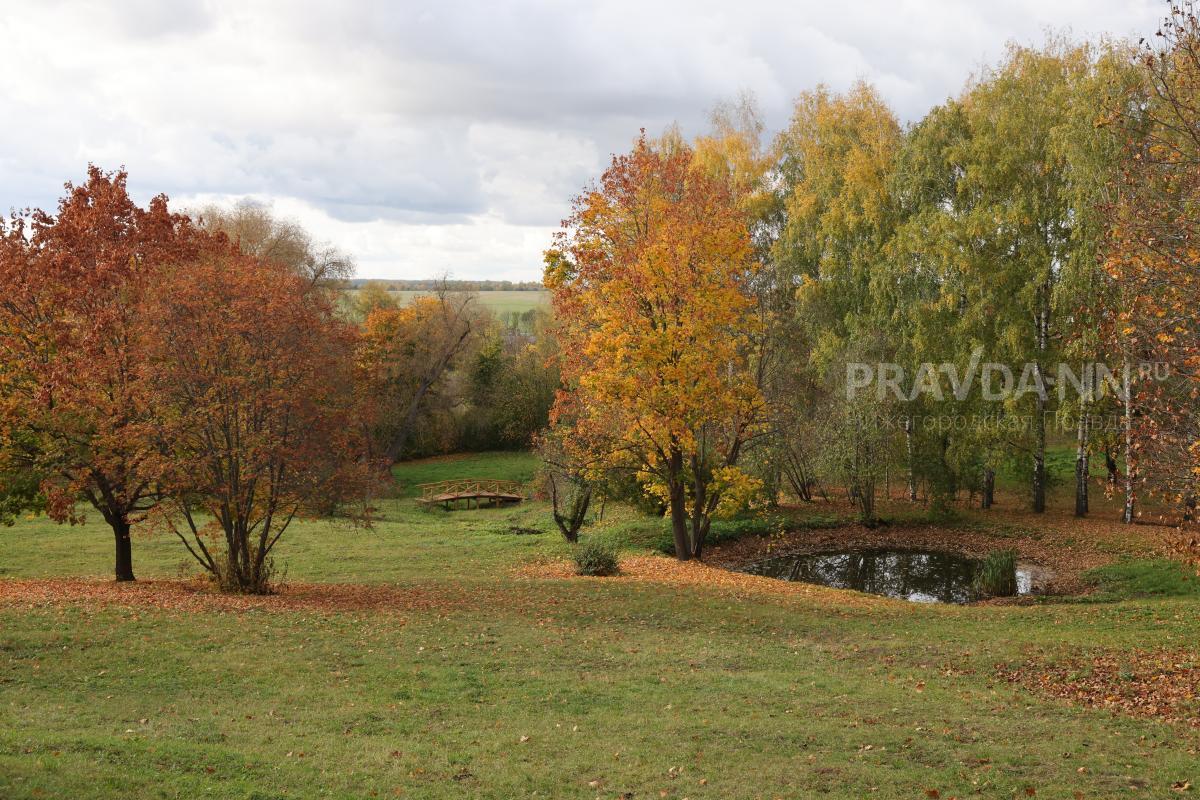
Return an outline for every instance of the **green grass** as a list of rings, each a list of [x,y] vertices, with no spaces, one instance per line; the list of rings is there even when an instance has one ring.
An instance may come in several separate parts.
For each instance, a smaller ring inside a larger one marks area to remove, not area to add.
[[[975,590],[987,597],[1015,596],[1018,592],[1016,571],[1017,559],[1016,551],[1010,549],[990,552],[980,563],[975,578]]]
[[[420,494],[417,484],[452,478],[501,478],[528,482],[538,466],[530,454],[501,452],[431,459],[398,465],[394,470],[402,497],[380,502],[378,518],[371,529],[354,529],[336,521],[298,521],[289,528],[274,555],[287,581],[379,583],[472,574],[471,556],[487,558],[501,564],[514,564],[528,557],[530,551],[557,553],[558,534],[545,510],[534,503],[495,509],[445,511],[420,507],[412,498]],[[112,534],[93,510],[83,526],[60,526],[43,517],[25,521],[13,528],[0,528],[0,578],[43,576],[109,576],[112,565]],[[180,542],[168,534],[135,531],[134,554],[135,575],[148,579],[199,573]],[[513,536],[511,528],[535,528],[547,531],[545,536]]]
[[[489,309],[503,320],[513,313],[521,314],[534,308],[549,308],[549,293],[545,291],[500,290],[475,292],[475,296],[480,304]],[[428,292],[414,291],[395,291],[390,293],[397,297],[402,304],[406,304],[416,297],[428,294]],[[346,292],[352,298],[359,290],[351,289]]]
[[[427,459],[399,464],[392,470],[405,495],[419,495],[418,484],[459,478],[515,480],[524,483],[533,479],[539,467],[538,459],[529,452],[492,452],[488,453],[463,454]]]
[[[1076,450],[1074,444],[1067,443],[1049,444],[1046,449],[1045,462],[1048,489],[1052,492],[1066,487],[1073,491],[1074,482]],[[997,469],[997,487],[1013,491],[1028,491],[1031,472],[1027,457],[1018,462],[1011,461],[1001,463]],[[1103,470],[1103,459],[1096,459],[1091,466],[1091,473],[1096,476],[1098,470]]]
[[[570,555],[539,501],[518,508],[423,512],[407,493],[383,501],[376,531],[357,534],[312,521],[291,530],[278,551],[293,580],[394,583],[455,601],[418,610],[208,612],[71,606],[17,607],[0,601],[0,797],[9,798],[578,798],[765,798],[921,798],[930,790],[961,798],[1062,797],[1167,797],[1174,781],[1196,779],[1197,730],[1044,700],[994,679],[994,665],[1041,657],[1150,646],[1193,648],[1200,631],[1194,590],[1076,605],[932,607],[891,603],[870,606],[764,597],[616,579],[531,580],[514,576],[510,568],[528,560]],[[0,562],[9,577],[107,574],[111,545],[102,525],[61,528],[34,519],[0,531]],[[519,479],[535,466],[526,455],[488,454],[404,464],[396,472],[406,485],[471,474]],[[169,575],[183,552],[179,544],[146,534],[135,541],[135,563],[141,576]],[[585,534],[624,540],[639,522],[628,509],[610,509],[605,529]],[[1166,568],[1124,565],[1144,590]],[[543,535],[513,535],[512,526],[541,528]]]
[[[1105,600],[1162,597],[1177,597],[1200,598],[1200,580],[1194,571],[1175,561],[1167,559],[1127,559],[1087,572],[1085,577],[1095,584],[1097,592],[1093,599]]]
[[[501,291],[483,291],[475,293],[478,302],[502,318],[513,313],[519,314],[538,307],[549,308],[549,293],[544,291]],[[412,298],[428,293],[413,291],[398,291],[393,293],[401,298],[402,303],[410,302]]]

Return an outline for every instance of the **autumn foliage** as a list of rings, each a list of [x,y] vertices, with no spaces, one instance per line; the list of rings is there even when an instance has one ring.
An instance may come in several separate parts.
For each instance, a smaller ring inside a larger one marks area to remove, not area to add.
[[[429,295],[419,297],[402,307],[387,299],[367,308],[357,357],[364,394],[376,405],[370,432],[375,451],[389,461],[396,461],[407,452],[417,422],[464,353],[473,336],[483,324],[472,295],[451,292],[443,288]]]
[[[219,556],[197,539],[198,557],[231,588],[261,591],[265,586],[267,556],[292,518],[318,506],[328,511],[362,489],[363,460],[351,424],[353,331],[335,319],[329,295],[316,289],[312,278],[277,260],[244,255],[223,234],[201,231],[186,216],[169,212],[166,197],[156,197],[143,209],[128,196],[125,172],[107,174],[92,166],[85,184],[70,185],[55,214],[39,211],[15,214],[0,230],[0,452],[0,470],[6,515],[20,502],[44,502],[51,516],[62,523],[79,520],[79,500],[94,506],[114,532],[116,579],[133,580],[131,528],[151,513],[168,520],[181,513],[194,534],[224,533]]]
[[[159,508],[158,520],[177,534],[200,564],[230,590],[260,592],[269,588],[272,549],[295,518],[324,516],[350,505],[364,494],[372,477],[371,465],[364,457],[362,429],[350,422],[359,418],[353,379],[354,327],[337,319],[327,293],[314,291],[311,281],[282,264],[242,255],[227,254],[186,264],[169,271],[151,291],[143,308],[147,381],[162,410],[156,432],[160,455],[154,461],[161,491],[171,500]]]
[[[1200,22],[1190,2],[1174,8],[1161,28],[1155,46],[1147,46],[1140,55],[1144,81],[1115,117],[1125,145],[1120,196],[1111,209],[1110,245],[1105,265],[1120,298],[1107,326],[1114,348],[1125,354],[1127,361],[1168,364],[1173,374],[1165,380],[1132,379],[1128,448],[1132,471],[1127,512],[1132,511],[1134,489],[1144,486],[1182,508],[1185,520],[1194,517],[1200,483],[1200,416],[1196,410],[1200,392],[1200,330],[1195,313],[1200,301],[1200,223],[1196,214],[1200,197],[1200,113],[1194,99],[1200,95]]]
[[[574,427],[564,444],[577,449],[580,461],[635,471],[646,491],[662,498],[670,507],[678,558],[701,557],[712,514],[724,505],[737,505],[750,481],[736,466],[741,450],[760,422],[762,403],[753,368],[754,301],[747,287],[755,271],[746,221],[731,186],[698,167],[691,149],[681,142],[651,143],[643,137],[629,154],[616,157],[596,188],[577,197],[571,214],[546,257],[545,283],[552,293],[562,351],[561,368],[566,389],[557,400],[551,420]]]
[[[155,197],[144,210],[129,199],[124,172],[105,174],[93,166],[84,185],[70,185],[55,215],[41,211],[16,215],[1,229],[0,284],[5,288],[0,300],[0,409],[0,441],[7,446],[8,456],[39,477],[50,515],[60,521],[76,520],[75,502],[81,498],[91,504],[112,528],[116,545],[116,579],[133,580],[129,528],[155,503],[159,489],[149,461],[155,454],[156,400],[143,364],[146,358],[139,311],[142,300],[170,265],[188,263],[228,245],[196,230],[184,216],[169,212],[165,197]]]

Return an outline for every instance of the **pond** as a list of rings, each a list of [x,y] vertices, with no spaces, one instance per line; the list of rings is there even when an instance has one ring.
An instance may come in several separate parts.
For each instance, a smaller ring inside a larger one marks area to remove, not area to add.
[[[972,587],[979,561],[949,552],[879,548],[776,556],[744,567],[743,572],[791,581],[804,582],[854,590],[917,602],[936,603],[966,603],[979,598]],[[1034,590],[1037,570],[1033,565],[1017,563],[1017,593],[1027,594]]]

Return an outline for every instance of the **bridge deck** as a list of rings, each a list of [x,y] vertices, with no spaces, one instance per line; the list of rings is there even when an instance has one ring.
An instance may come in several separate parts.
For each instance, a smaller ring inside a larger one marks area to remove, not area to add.
[[[493,505],[522,501],[525,497],[520,483],[513,481],[482,479],[456,479],[418,485],[422,492],[418,502],[429,505],[440,504],[448,508],[460,501],[464,501],[469,509],[472,500],[477,508],[485,503]]]

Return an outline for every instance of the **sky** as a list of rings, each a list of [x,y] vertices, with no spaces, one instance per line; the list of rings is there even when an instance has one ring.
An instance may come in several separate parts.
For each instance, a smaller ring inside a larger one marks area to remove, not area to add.
[[[357,259],[359,277],[540,280],[542,255],[573,197],[605,169],[613,153],[627,150],[641,127],[654,134],[676,121],[688,136],[703,132],[712,106],[749,90],[757,99],[770,132],[785,127],[795,96],[822,83],[840,91],[861,78],[873,83],[905,122],[960,91],[966,79],[1002,57],[1006,43],[1039,44],[1050,30],[1085,39],[1106,33],[1135,39],[1152,34],[1167,6],[1156,0],[918,0],[679,2],[507,2],[500,0],[357,2],[350,0],[141,0],[82,2],[0,0],[0,209],[54,206],[65,181],[83,179],[88,162],[109,170],[124,166],[136,200],[166,192],[177,209],[245,200],[266,204]]]

